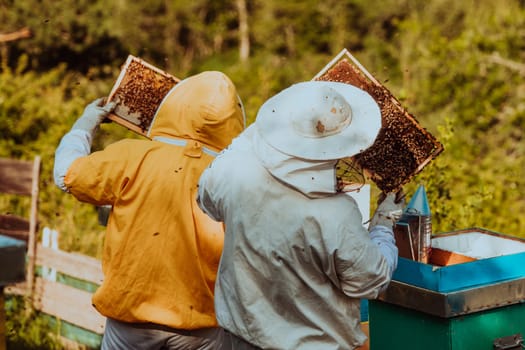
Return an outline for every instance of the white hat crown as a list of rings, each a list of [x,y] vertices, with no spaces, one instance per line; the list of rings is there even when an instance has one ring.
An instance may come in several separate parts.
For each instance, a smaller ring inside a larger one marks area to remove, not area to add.
[[[295,84],[277,94],[266,101],[259,110],[255,123],[259,132],[264,140],[273,147],[282,152],[300,158],[314,160],[322,160],[339,159],[350,157],[363,151],[373,144],[381,127],[381,114],[378,104],[367,92],[352,85],[338,82],[310,81]]]
[[[345,99],[335,90],[327,85],[318,90],[303,91],[306,93],[304,97],[305,103],[302,108],[298,108],[296,112],[291,116],[293,128],[297,133],[305,137],[316,138],[330,136],[339,133],[343,130],[351,123],[352,115],[351,107]]]

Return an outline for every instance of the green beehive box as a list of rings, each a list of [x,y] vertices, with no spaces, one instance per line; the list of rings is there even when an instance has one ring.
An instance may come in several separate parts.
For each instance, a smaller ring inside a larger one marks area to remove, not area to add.
[[[456,254],[473,258],[469,261],[445,266],[433,265],[432,258],[428,264],[401,258],[392,282],[388,289],[378,300],[370,301],[369,308],[370,349],[437,350],[521,349],[522,338],[525,334],[525,241],[479,228],[474,228],[432,236],[432,246]]]
[[[501,349],[523,349],[519,347],[494,347],[494,343],[510,343],[504,341],[508,337],[521,337],[525,332],[525,305],[521,303],[508,306],[502,306],[484,311],[451,318],[443,318],[392,304],[379,301],[371,301],[369,305],[369,314],[370,350],[382,349],[425,350],[484,350]]]

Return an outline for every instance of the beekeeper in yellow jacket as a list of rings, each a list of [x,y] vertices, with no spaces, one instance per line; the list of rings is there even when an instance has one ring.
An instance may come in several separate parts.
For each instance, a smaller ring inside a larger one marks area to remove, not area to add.
[[[211,220],[196,205],[197,182],[202,172],[214,158],[245,127],[245,117],[241,101],[231,80],[221,72],[207,71],[182,80],[168,94],[160,106],[152,122],[148,136],[151,140],[125,139],[108,146],[103,150],[91,153],[91,144],[97,128],[113,108],[113,104],[103,105],[103,99],[99,99],[87,106],[82,115],[62,139],[55,153],[54,178],[57,186],[75,196],[78,200],[96,205],[111,205],[112,209],[107,224],[102,261],[104,280],[92,298],[93,306],[107,318],[101,349],[212,349],[222,341],[222,331],[217,326],[214,310],[214,285],[224,239],[222,224]]]

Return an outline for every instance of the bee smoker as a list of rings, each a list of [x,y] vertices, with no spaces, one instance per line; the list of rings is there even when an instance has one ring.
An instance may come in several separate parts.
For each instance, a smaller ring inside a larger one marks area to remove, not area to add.
[[[432,233],[431,214],[425,189],[423,185],[420,185],[398,221],[396,223],[394,227],[394,233],[400,257],[428,264],[431,251],[431,237]]]

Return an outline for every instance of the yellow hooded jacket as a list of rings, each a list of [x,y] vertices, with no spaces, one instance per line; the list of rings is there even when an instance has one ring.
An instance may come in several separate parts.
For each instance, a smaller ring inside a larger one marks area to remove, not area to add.
[[[201,174],[213,159],[215,154],[227,146],[244,128],[244,113],[235,88],[230,79],[220,72],[208,71],[188,78],[178,83],[169,93],[160,106],[149,130],[150,140],[123,140],[73,162],[64,179],[67,189],[79,200],[98,205],[113,205],[107,227],[102,261],[104,281],[93,297],[93,305],[104,316],[126,322],[149,322],[180,329],[196,329],[216,326],[213,297],[216,274],[223,244],[223,225],[213,221],[200,210],[196,203],[197,183]]]

